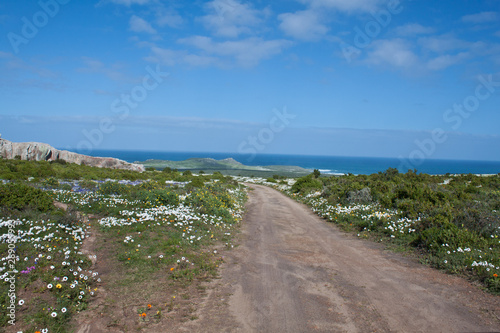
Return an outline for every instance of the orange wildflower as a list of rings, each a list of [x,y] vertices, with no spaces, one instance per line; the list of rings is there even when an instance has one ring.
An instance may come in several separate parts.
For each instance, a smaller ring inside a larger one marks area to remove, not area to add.
[[[147,315],[144,311],[141,315],[141,317],[145,318]]]
[[[496,274],[493,274],[494,277],[498,277],[498,274],[494,273]]]
[[[150,304],[147,305],[148,309],[149,309],[153,306]]]

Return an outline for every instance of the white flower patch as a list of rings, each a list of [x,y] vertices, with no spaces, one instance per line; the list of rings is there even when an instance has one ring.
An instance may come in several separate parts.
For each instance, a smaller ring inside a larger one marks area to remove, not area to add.
[[[126,236],[124,240],[124,243],[134,242],[133,238],[131,237],[133,236]]]

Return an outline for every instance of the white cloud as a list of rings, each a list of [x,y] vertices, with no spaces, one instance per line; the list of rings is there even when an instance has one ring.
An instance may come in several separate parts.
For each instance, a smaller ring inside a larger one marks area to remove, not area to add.
[[[200,18],[200,21],[204,24],[206,28],[214,32],[215,35],[232,38],[237,37],[241,34],[252,34],[256,27],[264,21],[261,19],[269,14],[269,9],[260,10],[254,9],[248,4],[243,4],[236,0],[214,0],[204,5],[209,14]]]
[[[422,46],[423,49],[431,51],[438,53],[442,53],[454,50],[467,48],[471,45],[470,43],[456,38],[456,37],[447,34],[447,35],[434,36],[430,37],[423,37],[418,39],[418,44]]]
[[[177,64],[186,64],[192,66],[201,67],[205,67],[215,65],[223,66],[219,58],[211,56],[203,55],[198,55],[190,53],[184,50],[178,50],[166,49],[155,46],[151,48],[152,55],[146,58],[146,60],[151,62],[158,63],[162,63],[168,66],[173,66]]]
[[[183,57],[185,52],[167,49],[161,48],[154,45],[151,49],[152,54],[144,59],[151,62],[160,62],[169,66],[174,66],[175,64],[180,62],[179,58]]]
[[[136,32],[143,32],[151,34],[155,34],[158,32],[151,26],[152,25],[143,19],[135,15],[133,15],[130,19],[129,23],[130,25],[130,30]]]
[[[418,64],[418,58],[413,51],[410,43],[402,39],[396,38],[398,39],[386,40],[378,40],[373,42],[371,48],[372,50],[368,53],[367,62],[371,64],[382,65],[390,65],[399,68],[409,68]]]
[[[279,53],[284,49],[292,45],[291,41],[284,40],[264,40],[260,38],[254,37],[236,41],[214,42],[211,38],[202,36],[195,36],[179,40],[180,43],[195,47],[209,55],[214,56],[233,58],[240,65],[246,67],[255,66],[261,61]]]
[[[427,64],[427,68],[431,70],[442,70],[446,68],[461,62],[465,60],[471,56],[468,52],[462,52],[455,55],[448,55],[450,54],[439,56],[436,58],[430,60]]]
[[[17,74],[21,74],[21,73],[25,76],[35,76],[40,78],[44,78],[51,79],[57,78],[58,75],[50,70],[37,65],[34,65],[33,62],[28,61],[28,62],[11,53],[5,52],[0,52],[0,60],[4,59],[4,63],[2,67],[10,71],[16,72]]]
[[[97,73],[102,74],[114,81],[124,81],[128,80],[121,70],[122,66],[115,64],[109,67],[100,61],[92,58],[86,57],[82,57],[82,60],[85,66],[77,70],[78,72],[87,73]]]
[[[66,87],[61,82],[61,74],[58,73],[43,67],[45,65],[34,59],[24,60],[13,54],[8,52],[4,52],[0,51],[0,69],[1,73],[0,78],[0,87],[5,90],[23,88],[21,89],[31,88],[47,90],[61,91]]]
[[[449,67],[463,62],[473,56],[472,50],[479,47],[451,37],[443,38],[443,36],[425,38],[424,42],[416,44],[405,39],[399,38],[388,40],[382,40],[374,41],[371,47],[371,51],[367,55],[366,62],[370,64],[381,65],[389,65],[393,67],[405,70],[425,71],[427,70],[434,71],[443,70]],[[469,48],[457,52],[457,49],[462,49],[465,45]],[[417,54],[419,44],[421,47]],[[434,53],[438,53],[437,57]]]
[[[475,14],[467,15],[462,17],[462,21],[468,23],[479,23],[492,22],[496,22],[500,19],[497,12],[487,11],[489,12],[483,12]]]
[[[328,25],[332,15],[332,11],[337,11],[344,12],[349,14],[363,12],[375,12],[386,0],[296,0],[306,6],[306,9],[293,12],[279,14],[278,18],[281,22],[279,26],[284,33],[297,39],[307,41],[317,41],[324,37],[332,40],[332,37],[327,37],[327,34],[330,29]]]
[[[365,62],[369,64],[382,65],[390,65],[396,68],[405,69],[411,69],[415,71],[434,71],[443,70],[451,66],[463,63],[471,59],[480,59],[483,57],[493,57],[500,53],[500,44],[488,43],[481,41],[471,42],[457,38],[450,34],[443,35],[420,37],[416,41],[412,38],[397,38],[390,40],[375,40],[369,48]],[[412,29],[414,31],[423,31],[419,28]]]
[[[380,4],[384,2],[383,0],[298,0],[302,3],[308,4],[311,8],[329,8],[339,10],[339,11],[350,12],[362,11],[367,12],[374,11],[378,8]]]
[[[191,66],[201,67],[205,67],[214,65],[219,63],[219,61],[216,57],[200,55],[192,54],[186,54],[182,59],[185,63]]]
[[[284,31],[288,35],[301,40],[318,40],[328,32],[328,28],[323,24],[321,22],[316,12],[309,10],[304,11],[300,11],[293,13],[285,13],[278,16],[278,19],[281,20],[280,29]]]
[[[430,27],[426,27],[416,23],[411,23],[396,28],[395,33],[400,36],[412,36],[424,34],[429,34],[434,32],[434,29]]]
[[[156,22],[159,26],[163,27],[164,26],[168,26],[172,28],[179,28],[184,22],[183,18],[176,12],[172,10],[168,9],[160,9],[157,14],[157,18]]]
[[[292,42],[285,40],[264,40],[260,38],[254,37],[236,41],[232,41],[216,42],[209,37],[201,36],[195,36],[178,40],[179,43],[194,48],[194,51],[166,49],[156,46],[151,47],[152,54],[145,60],[152,62],[160,62],[169,66],[173,66],[177,64],[186,64],[192,66],[216,66],[226,68],[230,68],[235,66],[250,67],[254,66],[263,60],[271,57],[282,52],[283,49],[292,45]]]
[[[130,6],[134,4],[141,5],[147,4],[151,2],[151,0],[108,0],[113,3],[121,5]]]
[[[436,70],[443,69],[462,62],[468,59],[486,56],[491,56],[496,57],[500,51],[500,44],[488,43],[481,41],[471,42],[459,39],[451,35],[445,35],[419,38],[417,43],[421,46],[423,54],[430,55],[428,54],[437,53],[437,57],[428,61],[427,67],[432,70]]]

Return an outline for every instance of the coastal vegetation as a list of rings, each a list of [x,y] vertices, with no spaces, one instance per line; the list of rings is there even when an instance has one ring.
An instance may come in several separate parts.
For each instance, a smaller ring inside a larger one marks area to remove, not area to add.
[[[12,317],[1,315],[0,327],[10,327],[14,318],[17,332],[70,332],[76,314],[99,307],[100,315],[113,316],[113,306],[118,298],[129,306],[132,313],[124,324],[127,330],[154,324],[175,316],[182,320],[192,318],[193,309],[186,290],[217,275],[218,266],[223,260],[220,250],[233,247],[232,240],[242,216],[246,193],[244,187],[219,173],[211,175],[195,175],[172,170],[139,172],[95,168],[60,162],[33,162],[0,159],[0,252],[2,256],[0,267],[0,295],[2,314],[12,313]],[[99,300],[105,297],[107,303],[99,305]]]
[[[298,178],[287,178],[277,170],[264,178],[224,176],[221,169],[210,174],[167,167],[140,172],[99,168],[68,163],[62,160],[43,162],[0,159],[0,251],[2,255],[0,266],[0,295],[2,312],[8,314],[12,305],[15,309],[16,327],[22,332],[51,331],[64,332],[75,326],[74,318],[84,311],[97,311],[114,319],[113,313],[124,313],[112,300],[119,298],[129,304],[125,326],[136,329],[176,317],[181,320],[194,319],[194,308],[190,302],[194,290],[202,290],[200,282],[215,277],[223,259],[221,252],[232,247],[243,214],[247,191],[241,182],[254,182],[271,186],[306,204],[320,216],[359,237],[384,243],[393,249],[416,255],[423,262],[453,274],[458,274],[476,282],[493,293],[500,293],[500,176],[452,175],[432,176],[411,171],[403,174],[394,169],[370,175],[350,175],[326,177],[317,171]],[[4,316],[0,319],[0,327],[9,327],[11,318]]]
[[[454,175],[432,176],[411,171],[404,174],[393,168],[386,171],[370,175],[351,175],[315,178],[313,174],[298,179],[277,184],[256,179],[239,179],[241,180],[259,182],[279,189],[294,198],[310,206],[312,210],[325,219],[338,225],[344,230],[352,232],[360,238],[366,238],[389,244],[392,248],[417,254],[422,262],[454,274],[458,274],[479,283],[493,293],[500,294],[500,176]]]

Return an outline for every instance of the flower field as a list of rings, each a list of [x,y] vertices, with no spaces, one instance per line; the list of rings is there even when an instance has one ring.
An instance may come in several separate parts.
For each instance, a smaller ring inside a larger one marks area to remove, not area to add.
[[[107,277],[96,269],[103,261],[125,273],[118,284],[132,290],[143,288],[159,275],[179,286],[187,286],[194,281],[216,276],[218,266],[223,259],[216,250],[222,247],[232,248],[232,238],[241,219],[246,195],[245,188],[220,175],[200,177],[196,176],[186,177],[177,173],[167,175],[161,180],[136,179],[116,181],[111,179],[75,180],[38,179],[33,181],[12,181],[0,186],[0,252],[2,256],[0,264],[0,295],[2,311],[0,326],[10,332],[65,332],[71,330],[71,320],[77,314],[86,310],[93,299],[98,296]],[[170,304],[175,296],[165,294],[163,303],[156,298],[148,307],[137,307],[138,316],[133,321],[145,323],[161,321],[176,306]],[[91,238],[99,244],[109,244],[106,252],[100,252],[98,248],[90,248],[86,242]],[[194,178],[201,180],[202,187],[189,186]],[[56,208],[51,203],[55,201],[66,209]],[[158,172],[149,172],[150,175],[158,177]]]

